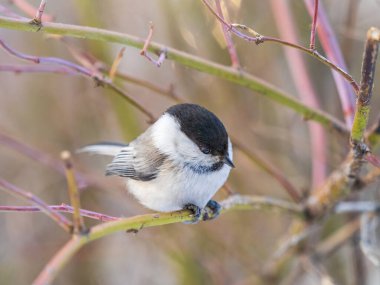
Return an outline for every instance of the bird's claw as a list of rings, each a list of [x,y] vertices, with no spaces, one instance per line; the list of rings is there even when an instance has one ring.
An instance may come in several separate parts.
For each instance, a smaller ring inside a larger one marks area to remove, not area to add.
[[[222,208],[220,204],[214,200],[210,200],[207,204],[203,210],[199,207],[193,204],[188,204],[184,206],[184,210],[188,210],[192,211],[193,215],[193,219],[190,221],[183,222],[186,224],[195,224],[202,220],[205,221],[212,220],[218,217],[220,213]]]
[[[203,211],[204,211],[203,216],[203,221],[212,220],[218,217],[220,213],[222,208],[220,204],[214,200],[210,200],[207,204]]]
[[[192,220],[184,222],[186,224],[195,224],[199,222],[202,218],[202,209],[199,207],[193,204],[187,204],[184,206],[184,210],[188,210],[192,211],[193,215],[192,213],[193,218]]]

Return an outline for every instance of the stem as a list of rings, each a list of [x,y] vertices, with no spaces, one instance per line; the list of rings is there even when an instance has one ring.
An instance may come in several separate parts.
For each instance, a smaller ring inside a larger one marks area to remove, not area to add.
[[[312,78],[306,66],[302,53],[301,53],[295,49],[284,48],[285,55],[296,90],[302,101],[315,108],[319,108],[319,102],[317,93],[314,88],[311,80]],[[310,146],[312,169],[311,189],[315,189],[322,184],[326,177],[326,161],[327,157],[326,150],[326,137],[323,128],[319,125],[313,122],[309,122],[308,126]],[[298,37],[294,23],[292,13],[285,1],[272,0],[270,1],[277,29],[281,37],[289,40],[292,42],[297,42],[299,37]]]
[[[46,4],[46,0],[42,0],[40,3],[40,4],[37,10],[36,15],[33,19],[39,23],[43,22],[42,21],[42,17],[45,9]]]
[[[73,217],[74,233],[82,233],[86,231],[86,230],[82,216],[80,214],[80,198],[78,189],[75,178],[71,156],[70,152],[64,150],[61,154],[61,158],[65,165],[66,179],[68,186],[67,186],[71,204],[73,208]]]
[[[311,30],[310,37],[310,50],[315,50],[315,39],[317,23],[318,13],[318,8],[319,0],[314,0],[314,12],[313,17]]]
[[[301,50],[313,56],[323,63],[341,74],[352,86],[356,92],[358,92],[359,86],[352,77],[352,76],[336,65],[324,57],[314,50],[301,46],[297,44],[288,42],[280,39],[260,35],[260,34],[244,25],[238,24],[231,24],[227,23],[224,19],[219,16],[218,14],[211,6],[208,2],[208,0],[201,0],[207,7],[216,18],[227,27],[232,32],[239,37],[245,40],[250,42],[254,42],[258,44],[265,42],[273,42],[281,44]],[[249,36],[241,32],[237,29],[242,29],[248,32],[254,36]]]
[[[248,88],[265,96],[274,101],[290,108],[302,115],[307,119],[315,120],[327,127],[334,128],[342,132],[347,133],[347,128],[343,123],[325,112],[311,108],[301,103],[264,81],[254,77],[244,72],[228,67],[170,48],[166,48],[166,52],[167,58],[185,66],[203,72],[208,73]],[[136,37],[120,33],[95,28],[55,23],[44,23],[43,27],[41,27],[40,32],[97,40],[118,43],[142,49],[144,41]],[[0,27],[4,28],[34,32],[38,29],[27,22],[27,21],[0,16]],[[162,50],[165,50],[165,46],[151,42],[149,48],[153,53],[160,54]]]
[[[26,192],[22,190],[1,178],[0,179],[0,189],[26,201],[37,206],[40,210],[53,220],[67,232],[72,233],[72,224],[66,217],[59,213],[51,210],[45,202],[38,197],[29,192]]]
[[[117,220],[120,218],[112,216],[111,216],[96,212],[82,209],[80,209],[80,215],[84,217],[86,217],[104,222]],[[40,212],[41,210],[40,208],[33,206],[0,206],[0,212]],[[74,213],[74,208],[70,206],[65,204],[60,204],[62,205],[49,205],[48,207],[52,210],[58,212]]]
[[[331,174],[323,186],[310,196],[307,202],[307,210],[311,216],[315,217],[324,214],[326,209],[330,208],[335,205],[338,201],[349,194],[353,189],[358,188],[359,174],[365,161],[364,159],[370,152],[369,148],[364,142],[364,133],[368,121],[370,100],[372,96],[373,83],[375,71],[375,67],[380,39],[380,31],[375,28],[370,28],[367,33],[367,37],[362,66],[362,77],[359,95],[357,101],[354,122],[351,133],[351,151],[346,159],[337,170]]]
[[[336,36],[327,16],[322,2],[320,2],[318,9],[318,26],[317,30],[320,42],[324,51],[329,59],[339,65],[342,69],[347,70],[347,67]],[[351,129],[353,120],[355,107],[355,94],[347,81],[342,78],[342,74],[333,70],[331,70],[334,81],[337,89],[341,104],[343,114],[347,127]],[[309,0],[303,0],[309,13],[312,16],[315,10],[311,1]],[[358,93],[359,87],[355,82],[355,84],[351,83],[356,93]]]
[[[363,139],[365,130],[367,126],[369,115],[369,106],[372,95],[376,63],[378,53],[380,38],[380,30],[371,27],[367,33],[367,39],[364,54],[362,66],[362,76],[360,89],[356,105],[356,110],[354,118],[354,122],[352,127],[351,136],[351,140],[354,145],[361,143]]]
[[[129,218],[123,218],[116,221],[107,222],[93,227],[87,234],[78,235],[74,235],[70,241],[62,248],[53,257],[45,267],[33,283],[35,285],[51,284],[57,275],[81,247],[90,242],[116,232],[123,231],[131,231],[135,232],[144,228],[170,224],[180,222],[185,222],[193,219],[192,212],[188,210],[166,213],[158,213],[136,216]],[[296,215],[302,218],[303,214],[302,208],[294,204],[272,198],[244,196],[237,195],[232,196],[221,202],[222,207],[222,213],[234,210],[260,209],[266,207],[282,210]]]
[[[282,174],[280,170],[279,170],[273,165],[261,158],[257,153],[253,152],[240,143],[236,138],[231,138],[234,146],[244,154],[260,168],[276,179],[280,185],[284,188],[293,201],[300,202],[302,197],[299,192],[286,177],[286,176]]]
[[[228,28],[222,22],[221,25],[224,38],[226,42],[227,49],[229,53],[232,65],[233,68],[240,69],[240,64],[236,49],[233,42],[230,34]],[[215,0],[215,1],[217,12],[222,19],[224,19],[223,13],[221,5],[220,0]]]

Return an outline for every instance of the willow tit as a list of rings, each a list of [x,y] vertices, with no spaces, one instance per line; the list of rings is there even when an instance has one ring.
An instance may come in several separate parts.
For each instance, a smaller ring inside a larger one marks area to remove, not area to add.
[[[166,212],[187,209],[193,210],[195,223],[202,215],[204,220],[214,218],[219,214],[220,206],[217,202],[210,199],[224,184],[231,170],[234,165],[232,161],[232,146],[230,140],[223,124],[213,113],[198,105],[192,104],[178,104],[167,109],[159,119],[137,138],[128,144],[111,143],[105,142],[86,146],[79,151],[113,156],[113,160],[106,168],[106,175],[114,175],[125,177],[128,189],[139,201],[143,205],[155,211]]]

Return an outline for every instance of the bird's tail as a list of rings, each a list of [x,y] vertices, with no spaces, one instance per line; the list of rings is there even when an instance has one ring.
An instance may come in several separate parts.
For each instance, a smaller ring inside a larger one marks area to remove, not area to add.
[[[110,156],[114,156],[118,154],[124,147],[128,146],[127,144],[111,142],[98,142],[100,143],[90,144],[85,146],[76,151],[79,153],[90,153],[103,155]]]

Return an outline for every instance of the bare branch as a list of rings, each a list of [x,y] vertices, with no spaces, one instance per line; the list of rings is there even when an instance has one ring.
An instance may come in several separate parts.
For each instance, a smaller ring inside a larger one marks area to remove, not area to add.
[[[314,0],[314,11],[312,23],[310,35],[310,47],[309,45],[310,50],[315,50],[315,40],[317,24],[318,14],[318,8],[319,0]]]
[[[86,217],[104,222],[112,221],[120,219],[120,218],[103,214],[101,213],[91,211],[82,209],[80,209],[80,215],[84,217]],[[33,206],[0,206],[0,212],[41,212],[41,209],[37,207]],[[52,210],[57,212],[74,213],[74,208],[70,206],[65,204],[60,204],[62,205],[49,205],[48,207]]]
[[[150,21],[149,26],[149,32],[144,44],[144,45],[141,51],[140,50],[140,55],[144,56],[145,57],[150,61],[156,65],[158,67],[160,67],[165,59],[166,59],[166,51],[165,49],[160,52],[159,57],[157,60],[153,59],[149,54],[147,50],[150,44],[151,40],[153,36],[153,32],[154,28],[153,24]]]
[[[10,194],[20,198],[28,202],[35,205],[43,212],[49,217],[53,220],[67,232],[72,233],[72,224],[66,217],[59,213],[51,210],[45,202],[36,196],[29,192],[26,192],[18,188],[0,177],[0,189]]]
[[[82,216],[80,214],[80,198],[78,188],[76,183],[72,160],[71,159],[71,154],[67,151],[63,151],[61,154],[61,158],[64,162],[66,175],[67,185],[69,195],[71,204],[73,208],[73,224],[74,228],[73,229],[75,234],[83,233],[87,232]]]
[[[227,49],[229,53],[231,59],[232,67],[238,69],[240,69],[240,64],[236,49],[231,37],[228,27],[221,23],[221,25],[223,33],[224,38],[226,42]],[[215,1],[217,12],[222,19],[224,19],[223,13],[221,5],[220,0],[215,0]]]

